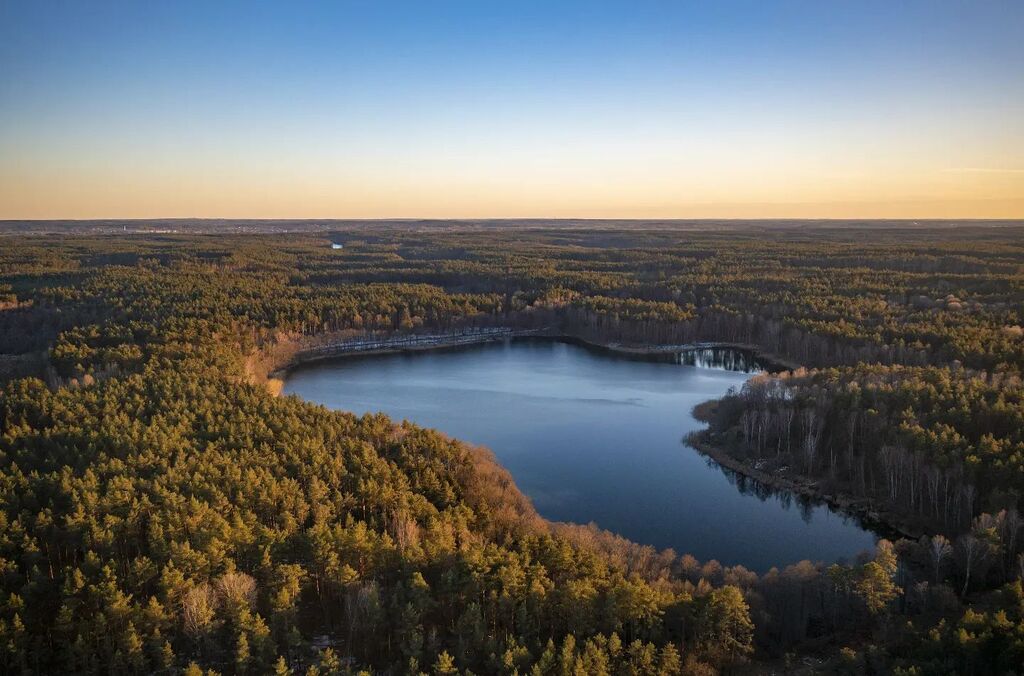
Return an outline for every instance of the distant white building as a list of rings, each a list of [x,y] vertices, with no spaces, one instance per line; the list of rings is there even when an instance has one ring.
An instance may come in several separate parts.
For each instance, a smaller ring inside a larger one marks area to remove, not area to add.
[[[337,243],[331,243],[331,248],[335,250],[343,249],[343,244]]]

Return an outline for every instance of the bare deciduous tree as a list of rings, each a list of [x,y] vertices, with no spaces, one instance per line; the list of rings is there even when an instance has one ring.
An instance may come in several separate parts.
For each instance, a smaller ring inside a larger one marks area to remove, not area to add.
[[[207,633],[213,621],[217,604],[216,594],[208,583],[202,583],[189,590],[182,598],[182,614],[184,630],[192,639],[197,640]]]
[[[952,555],[953,549],[949,540],[941,534],[933,536],[927,544],[929,558],[932,565],[934,576],[934,582],[939,583],[941,579],[942,570],[947,559]]]
[[[256,596],[256,580],[245,573],[235,571],[226,573],[216,580],[215,589],[220,600],[225,606],[239,608],[248,608],[254,603]]]
[[[956,544],[956,552],[960,566],[964,573],[964,582],[961,593],[961,597],[965,596],[969,587],[972,572],[985,557],[988,550],[988,545],[971,533],[967,533],[958,538]]]

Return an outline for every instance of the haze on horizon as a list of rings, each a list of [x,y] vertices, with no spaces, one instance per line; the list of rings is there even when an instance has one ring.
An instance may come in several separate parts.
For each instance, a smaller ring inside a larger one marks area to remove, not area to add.
[[[709,218],[1022,218],[1024,205],[1024,2],[1003,1],[628,3],[393,3],[5,2],[0,3],[0,219],[209,217],[214,218],[481,218],[522,217]]]

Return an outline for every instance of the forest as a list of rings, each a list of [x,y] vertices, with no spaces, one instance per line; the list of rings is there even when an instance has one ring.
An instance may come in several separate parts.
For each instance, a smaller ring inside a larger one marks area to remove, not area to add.
[[[823,673],[927,675],[1024,673],[1024,224],[721,224],[702,227],[378,222],[237,232],[217,227],[120,234],[76,229],[0,232],[0,673],[190,674],[610,674]],[[716,344],[748,347],[779,366],[708,407],[702,441],[759,472],[796,478],[872,512],[903,536],[881,540],[873,554],[850,562],[805,562],[761,574],[638,544],[592,526],[551,523],[541,518],[493,456],[434,431],[376,415],[354,416],[277,394],[268,375],[312,347],[360,337],[412,336],[498,327],[530,329],[616,347]]]

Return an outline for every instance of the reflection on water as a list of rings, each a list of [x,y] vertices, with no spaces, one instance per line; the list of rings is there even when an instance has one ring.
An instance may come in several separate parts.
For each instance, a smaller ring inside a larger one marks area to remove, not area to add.
[[[712,368],[745,373],[751,373],[769,369],[770,365],[750,351],[718,347],[701,347],[682,351],[676,355],[678,364],[703,368]]]
[[[821,499],[775,487],[720,464],[711,458],[705,458],[707,465],[720,471],[741,494],[755,497],[763,502],[775,501],[785,510],[795,509],[804,521],[809,524],[820,507],[827,507],[827,503]],[[866,530],[892,530],[880,524],[868,523],[858,515],[836,514],[845,523],[849,523]],[[900,536],[893,532],[880,534],[895,539]]]
[[[628,357],[551,340],[525,340],[438,351],[357,357],[311,364],[290,374],[284,390],[330,407],[362,413],[380,411],[443,431],[454,437],[490,447],[544,517],[557,521],[594,522],[635,541],[761,571],[805,559],[834,561],[873,547],[874,535],[825,507],[784,492],[773,495],[762,486],[727,471],[680,443],[680,438],[702,426],[690,415],[693,406],[741,385],[759,364],[749,353],[711,348],[651,357]]]
[[[785,510],[791,509],[795,505],[805,523],[810,523],[814,514],[814,508],[820,506],[822,502],[803,495],[775,488],[727,467],[721,465],[708,457],[707,462],[709,467],[715,468],[722,472],[733,486],[743,495],[752,496],[763,502],[774,499]]]

